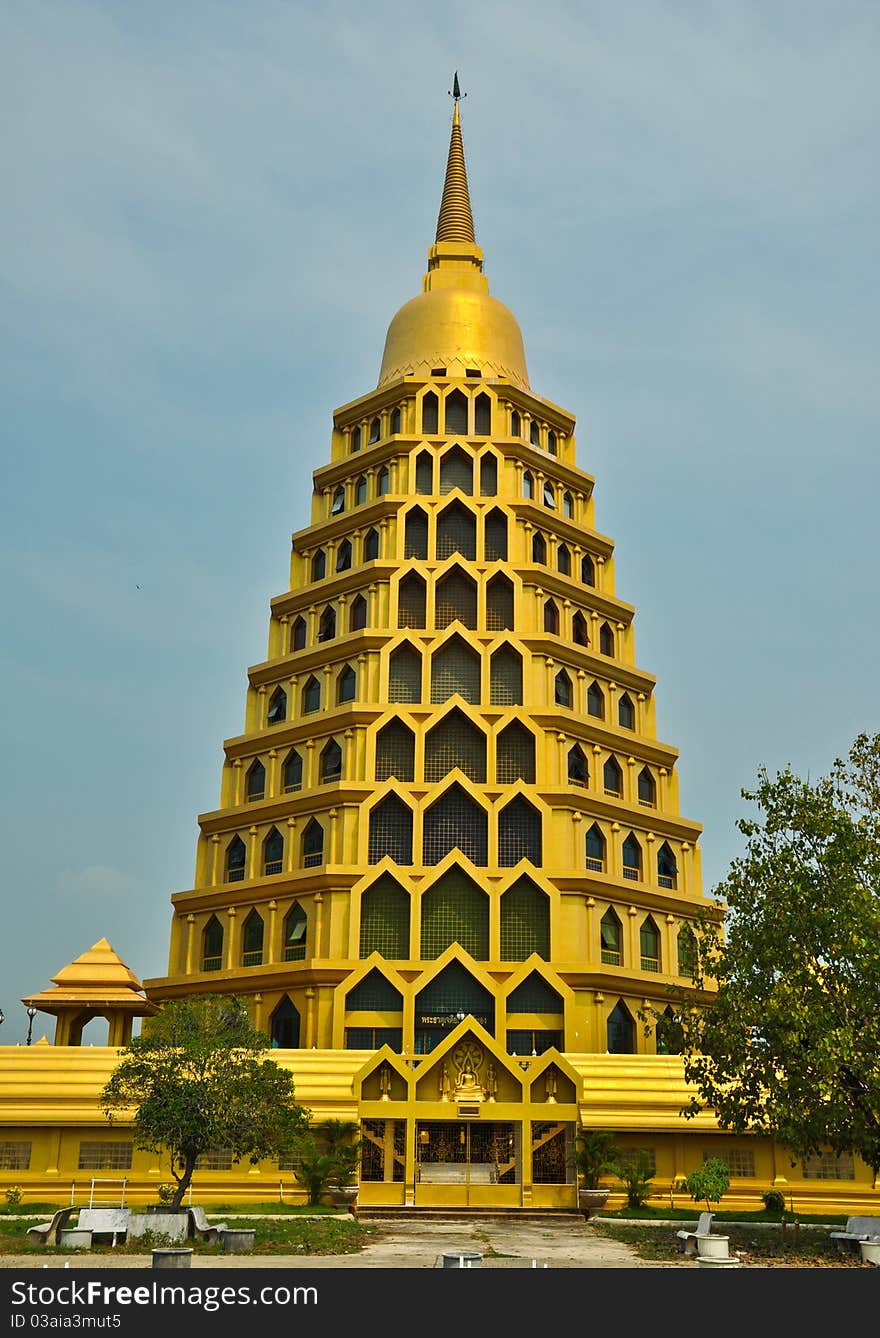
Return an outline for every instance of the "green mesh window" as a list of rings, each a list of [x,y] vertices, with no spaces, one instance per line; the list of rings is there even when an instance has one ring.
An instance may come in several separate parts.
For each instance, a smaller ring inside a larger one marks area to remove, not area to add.
[[[422,433],[437,433],[439,420],[438,413],[438,400],[436,395],[432,390],[424,395],[422,402]]]
[[[462,639],[456,636],[433,656],[431,672],[431,703],[442,703],[458,692],[468,703],[480,704],[481,674],[480,656],[468,647]]]
[[[290,648],[292,652],[303,650],[305,648],[307,636],[307,630],[305,621],[302,617],[298,617],[292,625],[290,636]]]
[[[370,813],[368,863],[377,864],[387,856],[397,864],[406,865],[412,864],[412,842],[413,820],[412,811],[393,793],[380,802]]]
[[[482,496],[496,496],[498,489],[498,468],[496,459],[491,453],[483,456],[480,462],[480,492]]]
[[[391,654],[389,664],[389,702],[413,703],[421,701],[421,655],[410,647],[401,647]]]
[[[256,759],[247,772],[246,787],[247,802],[254,802],[264,799],[266,776],[264,765]]]
[[[586,869],[596,872],[604,871],[606,848],[605,838],[597,825],[593,824],[586,834]]]
[[[573,692],[571,679],[565,670],[560,670],[557,674],[554,681],[554,696],[555,704],[570,709],[573,703]]]
[[[493,510],[486,515],[484,530],[484,547],[485,561],[490,562],[498,560],[506,561],[508,556],[508,532],[507,519],[504,513],[498,510]]]
[[[456,784],[451,787],[424,815],[423,864],[428,865],[438,864],[449,851],[457,848],[476,865],[485,866],[488,861],[488,814]]]
[[[423,579],[411,572],[400,582],[398,594],[398,627],[424,628],[426,619],[426,587]]]
[[[365,628],[367,621],[367,604],[365,598],[361,595],[357,595],[352,602],[349,617],[349,630],[353,632]]]
[[[490,664],[490,701],[492,705],[521,705],[523,697],[523,673],[521,656],[509,647],[503,647],[493,654]]]
[[[581,578],[583,583],[591,587],[595,587],[595,568],[592,558],[589,554],[585,554],[582,558],[581,563]]]
[[[425,512],[420,508],[416,508],[407,513],[405,523],[404,558],[427,559],[428,553],[428,518]]]
[[[366,958],[375,950],[387,959],[406,960],[409,956],[410,916],[410,897],[390,875],[385,874],[361,897],[360,958]]]
[[[267,714],[267,723],[270,725],[283,722],[287,716],[287,694],[281,687],[277,687],[270,698]]]
[[[664,841],[657,853],[657,868],[658,884],[661,888],[674,889],[677,884],[677,869],[675,857],[668,843]]]
[[[299,791],[302,787],[303,764],[301,755],[294,750],[290,753],[285,761],[282,775],[284,792],[287,793]]]
[[[600,652],[604,655],[613,657],[615,652],[614,634],[609,624],[606,622],[601,626],[599,639],[600,645]]]
[[[572,641],[577,645],[588,647],[590,643],[587,623],[585,618],[581,612],[577,611],[573,616],[572,625]]]
[[[221,970],[222,966],[223,941],[224,937],[223,928],[217,917],[212,915],[203,932],[202,941],[202,958],[201,969],[205,972]]]
[[[306,941],[307,919],[306,913],[299,904],[295,903],[285,918],[283,927],[284,937],[284,961],[303,960],[306,954]]]
[[[643,923],[640,930],[640,945],[641,967],[643,971],[659,972],[661,968],[660,953],[660,935],[657,927],[652,918],[648,917]]]
[[[413,733],[399,721],[393,721],[378,732],[376,744],[376,780],[381,781],[393,777],[402,781],[412,782],[414,778],[415,739]]]
[[[605,711],[605,701],[603,692],[597,683],[593,682],[588,689],[587,698],[587,704],[588,714],[597,718],[604,719]]]
[[[566,545],[560,544],[557,549],[557,569],[559,573],[568,576],[571,574],[571,562],[570,551]]]
[[[622,927],[619,919],[614,911],[609,909],[602,918],[600,926],[601,960],[603,964],[612,965],[622,965],[621,945],[622,941]]]
[[[484,394],[479,394],[475,400],[475,435],[491,435],[491,400],[489,396]],[[485,458],[482,463],[486,463]]]
[[[345,1048],[353,1050],[378,1050],[387,1044],[390,1049],[399,1054],[402,1050],[402,1028],[345,1028]],[[361,1179],[370,1178],[364,1174],[362,1166]]]
[[[390,420],[390,431],[391,435],[395,435],[401,433],[401,411],[399,407],[397,407],[392,412]]]
[[[534,952],[546,960],[550,955],[550,908],[548,896],[526,878],[521,878],[501,897],[501,959],[507,961],[524,961]],[[529,1009],[521,1009],[520,1011],[540,1011]]]
[[[514,592],[512,583],[504,577],[499,575],[492,578],[487,585],[486,594],[486,622],[487,630],[512,630],[514,625]]]
[[[496,783],[501,784],[511,784],[520,779],[531,784],[535,783],[535,739],[531,731],[515,721],[499,733],[496,744]]]
[[[563,999],[537,971],[533,972],[512,991],[507,1000],[507,1014],[514,1013],[551,1014],[555,1015],[562,1014],[564,1010]]]
[[[30,1170],[32,1146],[31,1141],[2,1141],[0,1145],[0,1171]]]
[[[423,451],[416,457],[415,468],[415,493],[421,495],[431,495],[433,491],[433,459],[429,452]]]
[[[282,872],[284,853],[284,839],[281,833],[273,826],[268,833],[263,845],[263,873],[268,876]]]
[[[460,390],[454,390],[446,396],[444,408],[444,417],[445,431],[447,435],[457,434],[466,435],[468,430],[468,399]]]
[[[542,822],[540,812],[519,795],[500,812],[498,822],[498,862],[500,867],[513,867],[523,858],[538,866],[542,863]]]
[[[375,529],[370,529],[367,533],[364,540],[363,555],[363,559],[365,562],[378,559],[379,553],[379,532]]]
[[[545,602],[543,614],[544,627],[544,631],[550,634],[558,635],[559,631],[559,614],[557,606],[553,600],[549,600]]]
[[[303,868],[320,866],[324,861],[324,834],[322,826],[316,819],[311,818],[304,831],[302,842]]]
[[[462,572],[455,569],[437,583],[436,596],[435,625],[437,629],[445,628],[458,619],[467,629],[477,629],[477,588],[475,583]]]
[[[437,518],[436,549],[436,559],[441,561],[455,553],[461,554],[464,558],[472,561],[476,559],[476,519],[473,513],[467,510],[457,501],[444,510]]]
[[[605,763],[603,769],[603,780],[605,793],[614,797],[620,797],[622,793],[622,770],[613,755]]]
[[[622,728],[631,729],[635,729],[635,712],[633,704],[628,694],[623,694],[619,700],[618,705],[618,723]]]
[[[458,447],[454,447],[443,456],[440,467],[440,494],[446,494],[457,488],[467,495],[471,495],[473,491],[473,459]]]
[[[540,532],[536,532],[533,536],[532,543],[532,559],[533,563],[545,565],[547,557],[547,549],[546,542],[543,536]]]
[[[635,1053],[635,1026],[632,1016],[624,1003],[619,1001],[609,1015],[606,1028],[608,1053]]]
[[[340,781],[342,774],[342,765],[343,761],[342,750],[336,739],[329,741],[322,751],[320,757],[320,774],[322,783],[331,783]]]
[[[635,881],[641,879],[642,861],[642,852],[640,844],[631,832],[623,843],[622,851],[623,877]]]
[[[226,851],[226,882],[244,881],[246,870],[246,847],[240,837],[236,835],[230,842]]]
[[[403,1008],[403,996],[375,967],[349,992],[346,998],[346,1010],[351,1011],[400,1012]]]
[[[427,734],[425,745],[425,782],[432,783],[442,780],[452,769],[459,767],[474,783],[486,783],[486,739],[484,734],[464,716],[459,709],[455,708]]]
[[[645,766],[639,774],[637,786],[639,803],[643,806],[655,806],[656,802],[656,785],[653,777],[649,769]]]
[[[474,1015],[490,1032],[494,1031],[494,998],[486,988],[476,981],[461,963],[453,960],[416,996],[415,1009],[417,1018],[429,1015],[447,1016],[453,1019],[448,1029],[452,1029],[457,1014]]]
[[[476,959],[487,960],[489,953],[489,898],[461,869],[450,870],[423,895],[421,903],[421,959],[435,959],[451,944],[456,942]]]
[[[575,744],[569,751],[567,761],[567,774],[569,783],[585,787],[589,782],[589,772],[587,758],[579,744]]]
[[[508,1054],[517,1055],[539,1055],[551,1048],[563,1049],[563,1034],[560,1030],[540,1029],[533,1030],[513,1029],[508,1029],[506,1035],[506,1046]]]
[[[257,910],[253,910],[248,916],[244,924],[242,933],[241,964],[244,968],[262,964],[263,951],[264,923]]]

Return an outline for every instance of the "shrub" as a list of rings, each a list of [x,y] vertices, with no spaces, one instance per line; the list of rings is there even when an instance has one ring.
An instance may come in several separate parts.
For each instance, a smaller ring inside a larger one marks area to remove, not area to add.
[[[164,1183],[157,1186],[157,1193],[160,1203],[165,1204],[170,1204],[174,1199],[176,1192],[176,1186],[169,1183]]]
[[[15,1185],[8,1188],[5,1192],[6,1203],[11,1207],[19,1206],[22,1200],[23,1192],[20,1186]]]
[[[614,1135],[611,1131],[597,1130],[582,1130],[576,1135],[573,1153],[573,1165],[581,1180],[582,1187],[586,1189],[595,1189],[599,1187],[599,1178],[607,1172],[616,1172],[617,1168],[613,1145]]]
[[[634,1156],[620,1156],[615,1173],[627,1189],[627,1207],[635,1209],[645,1206],[652,1194],[653,1187],[652,1182],[654,1173],[651,1156],[643,1149],[638,1149]]]
[[[766,1210],[770,1212],[779,1212],[781,1213],[785,1211],[785,1198],[781,1191],[775,1189],[771,1189],[764,1192],[761,1196],[762,1201]]]
[[[686,1177],[686,1188],[694,1200],[704,1200],[708,1211],[712,1202],[718,1203],[729,1187],[730,1181],[729,1167],[726,1162],[719,1158],[708,1158],[701,1166]]]

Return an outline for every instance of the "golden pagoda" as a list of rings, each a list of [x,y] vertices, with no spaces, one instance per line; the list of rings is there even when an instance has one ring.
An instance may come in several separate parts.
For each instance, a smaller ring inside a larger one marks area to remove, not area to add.
[[[174,894],[168,975],[140,983],[118,963],[112,1000],[90,954],[55,979],[60,991],[31,995],[32,1006],[61,1013],[54,1046],[0,1050],[0,1178],[44,1200],[64,1181],[109,1169],[126,1178],[128,1201],[151,1201],[165,1172],[157,1155],[136,1150],[123,1121],[109,1129],[98,1100],[135,1012],[199,991],[243,996],[315,1119],[358,1120],[362,1137],[361,1206],[573,1208],[577,1200],[571,1150],[579,1129],[613,1129],[620,1149],[646,1152],[656,1195],[673,1198],[676,1181],[708,1156],[724,1156],[733,1175],[725,1206],[754,1208],[771,1185],[797,1194],[800,1211],[870,1211],[876,1195],[869,1168],[840,1156],[797,1167],[769,1139],[721,1133],[711,1111],[683,1120],[687,1092],[667,988],[690,980],[692,918],[703,907],[698,824],[679,815],[677,750],[656,738],[655,677],[636,665],[632,606],[615,593],[614,543],[596,527],[592,476],[577,466],[573,415],[531,390],[521,332],[513,314],[490,293],[473,225],[456,80],[450,144],[438,222],[421,289],[390,321],[376,388],[334,411],[329,463],[314,471],[310,525],[293,534],[289,588],[272,599],[267,658],[249,669],[244,732],[225,741],[219,808],[200,816],[194,887]],[[238,1166],[219,1148],[195,1172],[203,1201],[305,1196],[288,1161]],[[84,983],[97,1012],[117,1003],[107,1047],[81,1050]],[[94,947],[106,976],[108,944]]]

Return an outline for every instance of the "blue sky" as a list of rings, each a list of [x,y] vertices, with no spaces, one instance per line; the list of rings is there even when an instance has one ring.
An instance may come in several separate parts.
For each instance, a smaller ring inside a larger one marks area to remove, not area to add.
[[[735,824],[759,766],[823,773],[861,730],[880,730],[877,703],[878,310],[880,11],[869,3],[469,3],[415,7],[390,3],[101,3],[6,0],[0,68],[4,205],[0,215],[0,405],[4,469],[2,694],[4,896],[3,1043],[25,1040],[27,1020],[19,1000],[104,934],[141,977],[165,972],[172,892],[192,885],[197,813],[217,806],[223,739],[242,731],[246,666],[265,657],[269,597],[285,589],[290,532],[306,524],[310,471],[328,459],[331,411],[375,385],[387,321],[418,288],[439,205],[454,68],[459,68],[473,209],[493,293],[513,308],[523,329],[533,388],[578,415],[578,463],[596,476],[596,525],[617,542],[617,593],[636,605],[637,662],[657,676],[658,735],[679,748],[682,812],[702,823],[705,888],[717,883],[742,845]]]

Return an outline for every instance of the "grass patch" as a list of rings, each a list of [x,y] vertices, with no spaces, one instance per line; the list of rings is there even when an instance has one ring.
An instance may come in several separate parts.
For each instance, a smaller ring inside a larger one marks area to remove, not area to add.
[[[623,1207],[612,1211],[605,1209],[591,1217],[591,1221],[603,1219],[651,1220],[655,1219],[695,1222],[705,1206],[699,1204],[690,1209],[654,1207],[644,1207],[637,1209]],[[720,1211],[713,1210],[713,1222],[750,1222],[781,1223],[782,1214],[764,1209],[758,1211],[730,1210]],[[833,1214],[812,1215],[797,1213],[793,1215],[786,1210],[785,1217],[786,1222],[797,1220],[804,1223],[844,1225],[847,1219],[845,1215]]]
[[[872,1267],[862,1263],[858,1252],[841,1254],[829,1236],[818,1232],[798,1233],[793,1223],[788,1222],[783,1236],[781,1222],[778,1231],[752,1232],[748,1226],[731,1226],[722,1233],[712,1228],[715,1235],[729,1235],[729,1251],[739,1256],[745,1266],[780,1267]],[[674,1227],[666,1231],[646,1225],[630,1224],[594,1217],[589,1221],[599,1234],[632,1246],[642,1259],[684,1263],[684,1257],[678,1252]]]
[[[18,1216],[24,1214],[45,1214],[49,1219],[61,1207],[66,1205],[37,1202],[23,1202],[17,1205],[10,1205],[4,1202],[0,1202],[0,1217]]]
[[[276,1254],[330,1255],[354,1253],[361,1250],[375,1230],[357,1221],[354,1217],[307,1220],[293,1216],[279,1220],[255,1221],[228,1216],[226,1222],[229,1227],[256,1230],[253,1254],[271,1255]],[[27,1238],[28,1222],[0,1221],[0,1255],[39,1254],[55,1253],[99,1256],[105,1254],[146,1255],[153,1247],[177,1244],[159,1236],[139,1239],[113,1246],[109,1240],[94,1242],[91,1251],[63,1250]],[[193,1248],[194,1254],[218,1255],[223,1253],[222,1243],[192,1240],[185,1243]]]
[[[252,1203],[239,1202],[233,1203],[204,1205],[208,1218],[224,1217],[237,1214],[303,1215],[337,1214],[346,1210],[326,1204],[310,1205],[299,1203],[294,1204],[277,1201],[267,1201]]]

